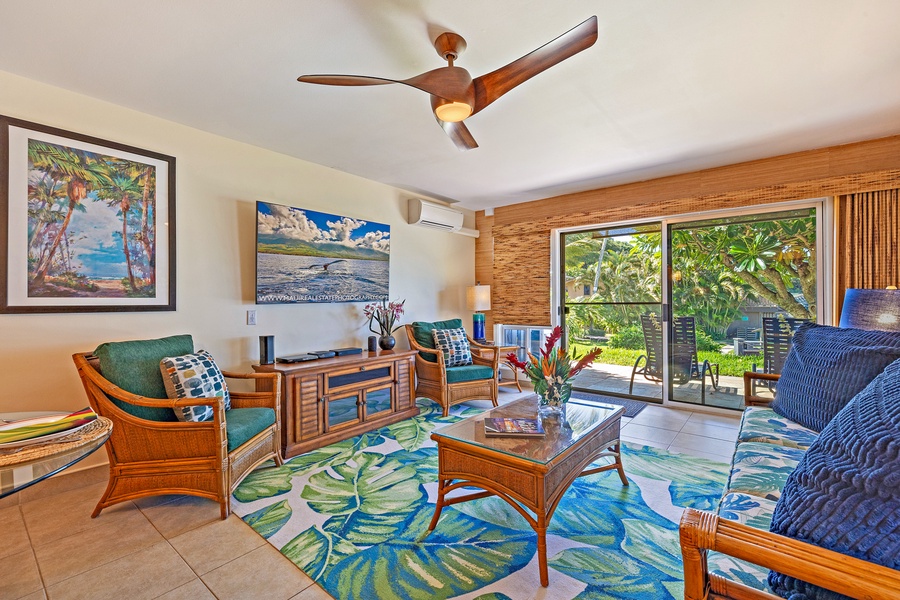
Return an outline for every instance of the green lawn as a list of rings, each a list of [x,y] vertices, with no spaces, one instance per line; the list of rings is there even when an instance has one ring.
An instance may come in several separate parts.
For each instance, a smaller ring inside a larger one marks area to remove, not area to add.
[[[746,371],[752,370],[752,363],[761,364],[762,356],[738,356],[731,354],[722,354],[717,352],[701,351],[697,353],[700,361],[708,360],[712,363],[719,363],[719,374],[740,377]],[[616,365],[633,366],[637,358],[645,352],[641,350],[635,350],[603,347],[603,352],[596,362]],[[574,343],[572,347],[575,356],[579,357],[588,352],[593,346]]]

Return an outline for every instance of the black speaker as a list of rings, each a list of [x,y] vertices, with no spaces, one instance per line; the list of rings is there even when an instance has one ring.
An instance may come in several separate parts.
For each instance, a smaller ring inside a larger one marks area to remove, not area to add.
[[[274,335],[269,335],[267,336],[259,336],[260,352],[259,354],[260,358],[260,364],[265,365],[275,363]]]
[[[368,345],[367,347],[369,352],[376,352],[378,348],[377,343],[377,337],[375,336],[369,336],[368,339]]]

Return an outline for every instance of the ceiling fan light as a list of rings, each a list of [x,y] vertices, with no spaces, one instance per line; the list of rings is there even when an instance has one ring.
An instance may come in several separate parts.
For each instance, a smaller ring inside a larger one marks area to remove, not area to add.
[[[472,107],[466,103],[460,102],[452,102],[448,101],[436,106],[434,111],[438,119],[445,122],[461,122],[472,114]]]

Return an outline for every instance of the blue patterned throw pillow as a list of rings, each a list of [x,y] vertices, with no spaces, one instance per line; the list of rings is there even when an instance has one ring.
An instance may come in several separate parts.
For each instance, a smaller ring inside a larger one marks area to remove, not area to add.
[[[223,397],[226,410],[230,409],[230,398],[224,377],[210,354],[203,349],[193,354],[163,358],[160,362],[160,368],[168,397],[173,399],[182,398],[210,398],[216,396]],[[179,421],[207,421],[213,419],[213,409],[208,406],[193,406],[174,411]]]
[[[864,388],[889,364],[900,357],[900,332],[870,331],[805,323],[798,328],[778,382],[775,399],[771,407],[778,414],[817,432],[821,431],[838,412],[860,391]]]
[[[444,356],[445,366],[449,367],[469,365],[473,363],[472,359],[471,350],[465,330],[461,328],[455,329],[434,329],[432,333],[436,349],[442,350]]]
[[[827,425],[788,478],[774,512],[771,531],[891,568],[900,570],[900,430],[900,359],[891,364],[861,392]],[[769,576],[769,586],[782,597],[810,600],[837,600],[847,597],[773,571]]]

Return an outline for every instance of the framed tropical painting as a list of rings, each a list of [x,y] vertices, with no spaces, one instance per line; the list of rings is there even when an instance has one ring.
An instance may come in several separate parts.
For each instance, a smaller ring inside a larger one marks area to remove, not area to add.
[[[0,313],[29,313],[175,310],[175,158],[161,154],[0,115],[0,245],[6,253],[0,264]]]

